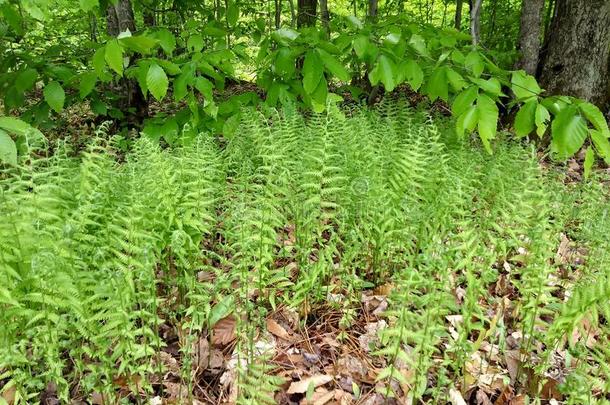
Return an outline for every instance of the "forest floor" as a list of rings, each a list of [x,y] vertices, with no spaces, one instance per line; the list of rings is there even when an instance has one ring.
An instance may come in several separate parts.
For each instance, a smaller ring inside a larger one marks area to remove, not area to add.
[[[180,404],[275,403],[290,405],[449,403],[453,405],[521,405],[536,400],[544,404],[593,402],[608,396],[608,301],[605,286],[609,277],[607,233],[610,173],[599,169],[592,179],[584,181],[580,157],[559,168],[528,147],[517,143],[499,144],[493,156],[454,138],[449,123],[398,104],[382,104],[377,110],[345,115],[339,111],[305,119],[299,113],[278,114],[271,125],[255,112],[245,114],[239,136],[229,139],[204,138],[189,146],[163,149],[144,140],[136,141],[132,150],[118,153],[112,140],[74,138],[74,149],[86,151],[77,157],[58,149],[55,155],[1,176],[0,214],[11,220],[0,226],[0,241],[12,259],[0,262],[7,268],[22,259],[17,276],[0,274],[0,294],[4,285],[12,295],[0,320],[7,328],[0,335],[8,350],[0,355],[0,399],[12,404],[19,397],[44,403],[103,404],[125,403]]]

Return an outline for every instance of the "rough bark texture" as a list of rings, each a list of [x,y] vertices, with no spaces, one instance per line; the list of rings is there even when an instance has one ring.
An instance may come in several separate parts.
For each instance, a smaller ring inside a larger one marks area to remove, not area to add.
[[[545,0],[522,0],[522,10],[520,22],[520,27],[519,48],[521,53],[521,57],[516,66],[519,69],[523,69],[529,74],[534,75],[537,68],[539,57],[542,22],[542,13],[544,8]]]
[[[370,20],[375,20],[377,16],[378,8],[378,0],[369,0],[368,5],[368,13],[367,15]]]
[[[457,30],[461,30],[462,14],[463,4],[463,0],[457,0],[456,3],[456,9],[454,22],[454,26]]]
[[[112,36],[116,36],[121,32],[125,31],[128,29],[133,33],[136,29],[132,6],[130,0],[118,0],[116,4],[110,4],[107,10],[107,33]]]
[[[123,77],[120,81],[122,100],[120,106],[132,125],[139,125],[148,115],[148,103],[140,90],[136,80],[130,79]],[[117,36],[121,33],[129,29],[132,33],[136,31],[134,16],[130,0],[118,0],[116,4],[110,4],[107,10],[107,34],[113,36]]]
[[[548,43],[539,68],[541,85],[551,94],[561,94],[575,96],[597,104],[604,107],[608,100],[608,88],[610,41],[610,0],[558,0],[556,14],[550,29]]]
[[[275,8],[274,11],[275,29],[279,29],[281,25],[281,0],[274,0],[274,4]]]
[[[297,27],[304,27],[316,25],[315,24],[317,16],[317,0],[298,0],[298,4]]]
[[[482,5],[482,0],[470,0],[470,31],[472,38],[473,45],[478,45],[480,41],[480,20]]]

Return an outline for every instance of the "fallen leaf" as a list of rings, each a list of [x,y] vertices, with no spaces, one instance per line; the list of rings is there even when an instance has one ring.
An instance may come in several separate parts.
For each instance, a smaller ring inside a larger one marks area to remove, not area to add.
[[[477,390],[476,397],[477,405],[493,405],[493,404],[486,393],[485,392],[481,390]]]
[[[457,390],[453,388],[452,387],[449,391],[449,398],[452,405],[466,405],[466,403],[461,393]]]
[[[272,319],[267,319],[266,323],[267,325],[267,330],[272,334],[278,337],[287,341],[291,341],[291,337],[289,333],[280,325],[274,320]]]
[[[213,328],[212,333],[212,345],[226,345],[232,341],[236,338],[236,319],[231,315],[230,315],[218,321]]]
[[[16,393],[16,387],[13,385],[3,390],[0,397],[5,400],[8,404],[13,404],[15,399]]]
[[[295,382],[291,383],[291,384],[287,391],[288,394],[303,393],[307,391],[310,384],[313,384],[314,388],[328,383],[333,380],[333,376],[320,374]]]
[[[201,371],[205,370],[209,364],[209,355],[210,357],[209,345],[207,337],[200,337],[198,341],[193,343],[193,357],[192,368]]]

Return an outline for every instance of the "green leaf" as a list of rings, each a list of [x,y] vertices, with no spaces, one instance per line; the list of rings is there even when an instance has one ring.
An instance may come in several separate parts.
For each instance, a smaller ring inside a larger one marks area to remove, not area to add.
[[[48,83],[45,87],[43,91],[43,95],[45,100],[50,107],[58,113],[62,111],[64,106],[65,98],[65,94],[64,90],[59,83],[53,81]]]
[[[594,127],[596,129],[600,131],[610,137],[610,131],[606,120],[603,114],[597,106],[588,102],[583,102],[577,105],[581,112]]]
[[[18,75],[15,82],[15,86],[19,92],[24,92],[30,90],[34,85],[38,76],[38,72],[34,69],[29,69],[21,71]]]
[[[321,59],[319,57],[317,52],[311,50],[306,53],[304,60],[303,67],[303,87],[306,92],[310,94],[314,92],[318,85],[320,81],[324,76],[323,68]]]
[[[398,71],[401,77],[408,82],[411,88],[416,91],[420,88],[422,84],[424,79],[424,75],[423,71],[419,65],[414,59],[403,60],[399,66]]]
[[[536,99],[533,99],[522,105],[520,109],[516,115],[514,124],[515,134],[519,137],[524,137],[528,135],[533,132],[536,127],[535,119],[538,103]]]
[[[429,52],[427,48],[426,43],[423,37],[417,34],[413,34],[410,39],[409,41],[409,45],[411,45],[414,50],[419,54],[423,56],[428,57],[430,56]]]
[[[295,40],[300,34],[296,31],[290,28],[281,28],[277,30],[272,34],[274,38],[275,39],[279,42],[286,43]]]
[[[167,92],[169,83],[165,72],[162,67],[155,63],[152,63],[149,68],[146,78],[146,82],[148,89],[153,96],[160,102],[165,96]]]
[[[171,56],[176,47],[176,40],[173,34],[166,28],[162,28],[155,32],[154,36],[156,37],[159,42],[159,44],[163,50],[167,55]]]
[[[123,48],[116,39],[108,42],[105,47],[105,60],[110,68],[122,77],[123,71]]]
[[[323,77],[320,81],[315,91],[311,95],[312,105],[314,112],[319,113],[323,112],[326,107],[326,102],[328,95],[328,87],[326,79]]]
[[[351,77],[349,73],[343,65],[332,55],[326,51],[318,47],[316,50],[322,61],[326,70],[338,79],[345,82],[349,81]]]
[[[559,160],[565,160],[579,151],[587,137],[589,132],[586,121],[582,116],[578,114],[578,108],[572,105],[561,110],[554,118],[552,124],[552,137],[551,150],[558,155]]]
[[[427,83],[426,89],[426,93],[432,102],[439,98],[445,101],[448,101],[448,82],[446,73],[447,67],[445,66],[440,66],[434,69]]]
[[[548,110],[542,104],[538,104],[536,108],[535,115],[535,122],[537,129],[536,128],[537,136],[542,137],[547,130],[548,122],[550,119],[550,114]]]
[[[226,16],[227,22],[230,27],[234,27],[237,23],[239,18],[239,9],[237,5],[235,0],[231,0],[228,2],[228,6],[226,12]]]
[[[281,47],[277,52],[274,65],[276,73],[281,76],[285,78],[293,78],[296,68],[295,67],[296,59],[294,54],[290,48],[286,47]]]
[[[477,78],[471,78],[471,81],[476,84],[484,91],[493,97],[497,97],[502,95],[501,89],[501,85],[500,81],[496,78],[492,78],[485,80]]]
[[[219,321],[232,313],[234,309],[234,295],[226,295],[222,300],[212,307],[208,319],[208,327],[211,328]]]
[[[195,34],[195,35],[190,36],[187,41],[187,49],[192,52],[199,52],[203,49],[204,43],[203,37],[199,34]]]
[[[145,54],[150,53],[153,48],[157,45],[157,40],[151,38],[144,35],[140,35],[136,36],[132,36],[126,37],[119,39],[120,44],[124,47],[138,53]]]
[[[610,142],[607,136],[606,136],[601,132],[597,130],[593,129],[590,132],[591,138],[594,144],[599,155],[603,158],[606,163],[610,165]]]
[[[86,72],[81,75],[80,79],[79,90],[79,95],[81,99],[83,99],[88,95],[89,95],[94,88],[97,81],[97,76],[95,72]]]
[[[360,19],[353,15],[350,15],[347,17],[347,21],[351,24],[353,28],[360,29],[361,29],[365,26],[364,25]]]
[[[595,154],[593,149],[592,148],[588,148],[585,155],[584,166],[584,179],[588,179],[591,173],[592,168],[595,161]]]
[[[542,91],[534,77],[525,73],[523,70],[513,72],[511,82],[512,85],[511,88],[518,100],[526,100],[532,97],[538,96]]]
[[[447,79],[451,85],[451,86],[455,92],[461,91],[462,89],[466,87],[467,84],[463,77],[459,73],[454,70],[448,67],[446,71]]]
[[[195,86],[200,93],[204,96],[207,101],[212,101],[213,99],[213,92],[214,86],[212,82],[205,78],[200,76],[195,79]]]
[[[15,143],[8,133],[1,129],[0,130],[0,162],[1,162],[16,166],[17,164],[17,148]]]
[[[383,83],[384,87],[386,91],[390,92],[394,89],[396,85],[395,78],[396,72],[395,74],[396,68],[394,62],[390,58],[385,55],[381,55],[378,59],[376,65],[373,70],[369,73],[369,80],[373,86],[379,82]]]
[[[471,71],[475,77],[480,77],[484,70],[485,65],[484,61],[479,52],[472,50],[466,57],[464,61],[465,67]]]
[[[79,0],[80,6],[82,10],[86,12],[90,11],[99,6],[98,0]]]
[[[374,46],[371,42],[368,36],[364,35],[360,35],[353,40],[353,47],[356,54],[358,58],[362,59],[366,57],[371,55],[373,50]]]
[[[106,71],[105,56],[105,47],[101,47],[97,49],[92,58],[92,64],[93,68],[97,75],[103,82],[108,80]]]
[[[498,122],[499,112],[495,101],[485,94],[480,93],[477,98],[477,108],[479,116],[478,123],[478,132],[480,137],[487,152],[491,154],[492,152],[490,141],[495,138]]]
[[[463,138],[466,132],[471,133],[473,132],[476,126],[479,116],[478,110],[476,106],[472,105],[463,113],[459,116],[456,122],[456,132],[459,138]]]
[[[452,105],[452,111],[454,115],[459,117],[461,115],[468,109],[472,106],[474,102],[478,95],[478,88],[475,86],[471,86],[459,94],[455,98]]]

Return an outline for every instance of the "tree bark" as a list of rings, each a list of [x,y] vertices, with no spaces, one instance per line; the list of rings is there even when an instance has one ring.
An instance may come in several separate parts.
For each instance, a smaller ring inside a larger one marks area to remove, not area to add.
[[[275,10],[275,28],[278,29],[280,28],[281,24],[281,0],[274,0]]]
[[[610,46],[610,0],[558,0],[556,4],[556,15],[551,25],[546,52],[539,68],[541,85],[550,94],[556,95],[560,94],[578,97],[597,104],[604,108],[608,100],[608,86]]]
[[[377,16],[378,8],[378,0],[369,0],[368,5],[368,10],[367,17],[372,21],[376,20]]]
[[[472,37],[472,41],[473,45],[477,46],[480,41],[480,20],[482,4],[482,0],[470,0],[470,32]]]
[[[294,27],[296,22],[296,13],[294,4],[294,0],[288,0],[291,16],[291,27]]]
[[[317,0],[298,0],[297,28],[312,26],[314,26],[316,21],[317,15]]]
[[[129,120],[132,125],[139,125],[148,115],[148,103],[141,91],[136,80],[122,77],[120,81],[121,91],[121,98],[119,106],[124,113],[128,116]],[[135,32],[136,30],[135,21],[132,6],[130,0],[118,0],[114,6],[111,2],[107,10],[107,31],[108,35],[116,37],[122,32],[128,31]]]
[[[111,2],[107,10],[107,33],[111,36],[117,36],[122,32],[128,30],[131,32],[135,32],[136,28],[132,6],[130,0],[118,0],[114,6]]]
[[[454,26],[457,30],[461,30],[462,17],[463,1],[464,0],[457,0],[456,3],[456,9],[454,22]]]
[[[535,75],[539,59],[540,45],[542,22],[542,14],[544,7],[545,0],[523,0],[522,5],[522,9],[520,21],[520,28],[519,47],[521,54],[521,59],[516,63],[516,68],[525,70],[529,75]]]
[[[330,17],[328,7],[328,1],[326,0],[319,0],[320,7],[321,21],[327,35],[328,37],[330,34]]]

